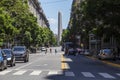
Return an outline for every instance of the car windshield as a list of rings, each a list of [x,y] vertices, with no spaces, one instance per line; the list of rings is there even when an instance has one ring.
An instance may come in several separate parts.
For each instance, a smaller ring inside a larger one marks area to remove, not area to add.
[[[25,51],[25,48],[14,48],[13,51]]]
[[[9,50],[3,50],[7,55],[11,55],[11,51]]]
[[[112,53],[111,52],[111,50],[110,49],[106,49],[102,51],[105,53],[108,54]]]

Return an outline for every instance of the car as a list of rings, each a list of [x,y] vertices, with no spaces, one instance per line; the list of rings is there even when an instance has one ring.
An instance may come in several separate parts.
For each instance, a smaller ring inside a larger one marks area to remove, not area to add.
[[[14,55],[15,55],[15,60],[17,61],[21,61],[21,60],[25,62],[28,62],[29,60],[29,53],[30,53],[28,49],[24,46],[14,46],[12,50]]]
[[[42,47],[41,46],[41,51],[46,51],[47,49],[48,48]]]
[[[69,50],[68,48],[68,53],[66,54],[71,55],[77,56],[75,55],[77,54],[76,49],[72,48],[71,48]]]
[[[113,59],[114,61],[114,56],[112,50],[110,49],[101,49],[99,54],[98,55],[98,59]]]
[[[64,45],[64,50],[65,54],[68,54],[68,50],[75,45],[71,42],[65,42]]]
[[[77,53],[83,55],[84,53],[84,49],[80,48],[76,48]]]
[[[0,49],[0,70],[3,71],[5,69],[7,69],[7,59],[6,55],[3,50]]]
[[[7,64],[11,66],[11,67],[14,66],[15,66],[15,57],[12,51],[12,49],[3,49],[4,53],[6,54],[7,60]]]
[[[85,49],[84,51],[84,55],[89,56],[91,55],[89,49]]]

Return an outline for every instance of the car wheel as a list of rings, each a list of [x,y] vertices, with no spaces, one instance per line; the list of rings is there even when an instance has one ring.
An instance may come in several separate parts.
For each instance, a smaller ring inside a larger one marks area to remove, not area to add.
[[[25,57],[24,62],[27,62],[26,58]]]
[[[101,58],[97,58],[100,60],[101,60]]]
[[[1,70],[2,72],[4,69],[4,64],[2,62],[1,67],[0,71]]]
[[[5,68],[6,70],[8,66],[6,61]]]
[[[11,61],[10,67],[13,67],[14,65],[13,61],[12,63]]]
[[[27,63],[29,61],[27,57],[26,60]]]

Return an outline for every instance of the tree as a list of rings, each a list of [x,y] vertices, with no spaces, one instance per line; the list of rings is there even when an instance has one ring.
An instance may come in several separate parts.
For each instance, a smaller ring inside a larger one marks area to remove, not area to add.
[[[45,26],[39,26],[37,22],[37,18],[35,17],[34,16],[29,10],[28,4],[28,0],[1,0],[0,5],[0,6],[2,10],[0,10],[1,14],[0,15],[1,22],[0,20],[0,26],[1,30],[0,28],[1,33],[4,33],[1,35],[5,35],[11,39],[13,39],[18,42],[20,43],[18,44],[23,44],[27,46],[33,45],[34,46],[40,45],[42,44],[46,44],[52,41],[53,37],[53,35],[51,31],[49,30],[51,29],[45,28],[41,28]],[[2,37],[1,41],[3,39]]]
[[[12,42],[13,41],[14,33],[15,35],[18,31],[17,28],[16,28],[13,26],[12,25],[13,20],[7,12],[3,11],[3,8],[0,8],[0,34],[2,35],[0,35],[3,42]]]

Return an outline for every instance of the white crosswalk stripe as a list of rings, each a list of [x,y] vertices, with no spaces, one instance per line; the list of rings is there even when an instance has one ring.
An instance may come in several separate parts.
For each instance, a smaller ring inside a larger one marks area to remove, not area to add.
[[[120,73],[115,73],[119,76],[120,76]]]
[[[43,71],[32,71],[34,72],[30,73],[30,75],[38,75]]]
[[[13,70],[8,70],[0,72],[0,75],[5,75]]]
[[[88,72],[80,72],[84,75],[82,76],[89,77],[95,77],[92,73]]]
[[[49,71],[48,75],[55,75],[59,72],[56,71]]]
[[[28,71],[25,70],[22,70],[18,71],[12,74],[15,75],[22,75],[26,72]]]
[[[65,76],[74,76],[76,75],[72,72],[65,72]]]
[[[42,70],[5,70],[0,72],[0,76],[5,75],[14,75],[15,77],[15,75],[19,76],[20,74],[20,76],[26,74],[24,75],[32,76],[36,76],[43,75],[41,74],[45,72],[44,76],[45,75],[59,75],[59,74],[64,76],[67,77],[75,77],[76,75],[74,72],[70,71],[65,71],[65,74],[63,74],[63,71],[59,71],[55,70],[51,71],[50,69],[50,71],[48,70],[46,74],[46,71]],[[102,78],[115,79],[118,77],[116,76],[120,76],[120,73],[114,73],[114,76],[109,74],[110,73],[103,73],[99,72],[101,73],[97,72],[99,73],[94,73],[94,74],[90,72],[80,72],[80,75],[81,73],[84,77],[89,78],[96,78],[97,76],[95,75],[100,75],[101,77]]]
[[[103,76],[105,78],[111,78],[115,79],[116,78],[107,73],[99,73],[99,75]]]

